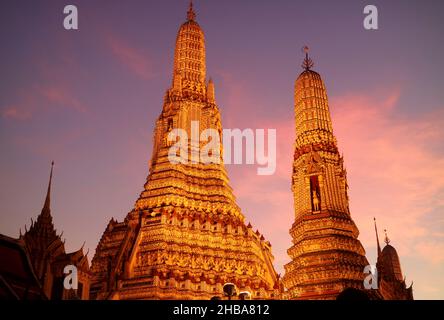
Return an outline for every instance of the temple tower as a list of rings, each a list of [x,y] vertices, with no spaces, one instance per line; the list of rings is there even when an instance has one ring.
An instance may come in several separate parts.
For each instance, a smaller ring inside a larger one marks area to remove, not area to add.
[[[347,191],[347,178],[343,158],[339,152],[333,131],[326,89],[320,75],[312,70],[313,62],[308,55],[308,48],[304,47],[306,56],[302,66],[304,70],[295,81],[295,112],[296,136],[292,178],[292,189],[294,197],[294,208],[295,220],[290,231],[294,243],[288,251],[292,261],[286,265],[283,281],[289,299],[335,299],[345,288],[363,289],[364,268],[368,263],[365,257],[365,251],[358,239],[359,232],[350,215]]]
[[[233,194],[223,162],[221,145],[214,155],[220,160],[206,165],[198,159],[202,144],[198,138],[205,129],[213,129],[220,137],[222,130],[220,113],[215,99],[215,87],[213,81],[206,79],[205,46],[204,34],[196,19],[196,15],[190,3],[186,22],[180,26],[176,41],[172,84],[165,94],[162,111],[155,125],[153,150],[148,176],[144,188],[133,209],[121,223],[111,219],[98,245],[92,263],[94,278],[90,297],[97,299],[209,299],[223,294],[222,287],[227,282],[234,283],[242,291],[249,291],[254,299],[277,298],[279,294],[279,280],[272,264],[271,244],[257,231],[253,231],[251,224],[247,225]],[[171,141],[169,134],[175,129],[183,129],[187,134],[188,142],[184,158],[180,152],[180,162],[172,163],[168,157],[169,150],[177,141]]]

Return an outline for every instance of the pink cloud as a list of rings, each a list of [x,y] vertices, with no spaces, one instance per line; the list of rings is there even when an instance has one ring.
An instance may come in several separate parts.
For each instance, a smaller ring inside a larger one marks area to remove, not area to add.
[[[293,153],[294,131],[292,120],[291,118],[282,120],[278,119],[255,119],[254,128],[275,129],[277,138],[276,155],[277,164],[275,173],[270,176],[261,176],[257,175],[257,165],[229,165],[228,167],[233,189],[243,213],[247,221],[251,221],[253,227],[258,229],[273,246],[273,253],[275,257],[275,265],[276,269],[279,273],[283,273],[283,265],[289,261],[286,251],[291,245],[291,238],[289,234],[289,230],[294,220],[293,197],[291,190],[291,177]]]
[[[107,37],[107,44],[111,49],[114,56],[133,73],[139,77],[145,80],[151,79],[154,75],[151,63],[147,58],[147,54],[138,49],[131,46],[123,40],[111,35]]]
[[[1,117],[9,119],[19,120],[21,121],[30,119],[32,115],[30,111],[18,106],[9,106],[5,108],[3,109],[5,110],[1,110]]]
[[[82,102],[64,85],[47,83],[48,84],[31,86],[29,88],[21,90],[17,95],[15,104],[5,107],[0,110],[0,117],[7,119],[20,120],[22,121],[31,119],[34,115],[51,110],[55,107],[60,108],[68,108],[76,111],[80,113],[84,113],[88,111],[88,107]]]
[[[345,154],[345,162],[347,166],[350,189],[351,212],[361,231],[361,238],[365,244],[374,243],[374,236],[371,225],[372,217],[376,215],[381,229],[388,227],[389,235],[401,256],[423,257],[435,262],[444,259],[444,251],[435,250],[437,254],[432,257],[423,253],[427,250],[431,250],[429,235],[424,225],[430,212],[443,205],[444,193],[444,157],[433,149],[434,145],[440,143],[444,137],[444,129],[442,121],[444,114],[443,110],[410,118],[405,117],[405,112],[399,104],[400,90],[394,90],[381,99],[374,98],[364,95],[350,95],[331,99],[331,108],[333,115],[333,126],[341,149]],[[420,241],[426,241],[422,246],[414,246]],[[443,221],[435,222],[444,227]]]
[[[59,86],[46,86],[44,87],[40,87],[38,90],[41,96],[50,102],[59,105],[66,106],[75,110],[82,113],[86,112],[88,108],[67,90]]]

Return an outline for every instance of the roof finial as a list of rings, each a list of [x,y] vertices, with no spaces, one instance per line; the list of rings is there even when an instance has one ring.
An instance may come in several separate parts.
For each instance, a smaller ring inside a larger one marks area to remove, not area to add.
[[[308,71],[309,70],[314,66],[314,64],[311,58],[309,58],[308,51],[309,53],[309,48],[308,46],[304,46],[302,49],[305,54],[305,58],[303,62],[302,67],[303,68]]]
[[[52,161],[51,166],[49,182],[47,192],[45,201],[44,206],[42,210],[42,214],[50,215],[50,196],[52,179],[54,163],[54,161]]]
[[[390,242],[390,240],[387,235],[387,231],[388,230],[384,229],[385,235],[385,243],[388,245]]]
[[[376,236],[377,244],[377,249],[378,257],[381,253],[381,250],[380,246],[378,233],[376,221],[376,219],[374,216],[374,223]]]
[[[192,0],[190,0],[189,8],[187,13],[187,17],[188,21],[194,21],[196,17],[196,15],[193,9],[193,4]]]

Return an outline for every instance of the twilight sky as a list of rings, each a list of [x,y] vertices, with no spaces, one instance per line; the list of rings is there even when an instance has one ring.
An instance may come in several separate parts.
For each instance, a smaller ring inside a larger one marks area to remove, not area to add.
[[[288,231],[293,221],[293,202],[290,187],[294,134],[293,112],[293,84],[301,70],[303,44],[310,46],[313,60],[327,87],[334,130],[347,165],[351,212],[370,262],[374,263],[376,248],[372,217],[377,218],[381,242],[386,227],[392,244],[398,251],[407,283],[414,281],[415,299],[444,299],[444,81],[444,41],[444,1],[371,1],[379,9],[379,31],[366,31],[362,26],[364,6],[370,1],[346,1],[247,0],[229,1],[195,0],[196,16],[206,35],[207,73],[215,82],[217,100],[225,128],[277,128],[277,170],[273,176],[258,176],[254,165],[227,165],[235,195],[246,218],[272,242],[276,270],[283,273],[283,265],[290,260],[285,251],[292,245]],[[39,214],[44,200],[51,160],[55,161],[51,208],[56,228],[64,233],[67,250],[77,250],[85,240],[91,257],[110,217],[122,220],[131,209],[145,183],[152,146],[152,132],[155,120],[161,111],[164,92],[170,85],[176,32],[186,16],[188,0],[146,1],[46,1],[2,0],[0,6],[0,196],[0,233],[16,237],[21,229]],[[79,8],[79,31],[67,31],[62,27],[63,6],[74,3]]]

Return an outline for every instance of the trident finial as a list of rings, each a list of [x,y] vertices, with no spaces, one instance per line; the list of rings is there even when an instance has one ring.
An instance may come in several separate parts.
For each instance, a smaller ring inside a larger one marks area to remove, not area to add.
[[[390,242],[390,240],[387,235],[387,231],[388,230],[384,229],[385,237],[385,243],[388,245]]]
[[[303,68],[306,70],[310,70],[314,65],[314,63],[311,58],[310,59],[308,54],[309,52],[309,48],[308,46],[304,46],[302,49],[302,50],[305,54],[305,58],[303,62],[302,67]]]
[[[189,8],[187,13],[187,17],[188,21],[194,21],[196,17],[196,15],[193,9],[193,2],[194,1],[190,0]]]

